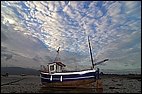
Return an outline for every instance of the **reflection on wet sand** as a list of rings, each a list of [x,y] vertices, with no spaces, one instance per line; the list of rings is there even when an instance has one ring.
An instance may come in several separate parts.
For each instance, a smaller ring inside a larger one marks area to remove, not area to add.
[[[50,87],[47,88],[46,86],[42,87],[42,85],[39,92],[44,93],[103,93],[103,88],[102,81],[100,79],[95,82],[88,84],[85,85],[80,87],[52,87],[48,88]]]
[[[103,89],[87,88],[51,88],[45,89],[41,88],[39,92],[44,93],[102,93],[102,91]]]

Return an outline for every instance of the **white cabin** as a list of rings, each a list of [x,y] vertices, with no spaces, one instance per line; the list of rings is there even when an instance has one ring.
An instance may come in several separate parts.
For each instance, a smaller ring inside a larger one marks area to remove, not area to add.
[[[61,62],[52,62],[54,63],[49,63],[47,66],[47,70],[49,73],[62,72],[64,67],[67,65],[65,65]]]
[[[57,51],[57,54],[55,59],[53,63],[48,63],[48,65],[46,67],[42,65],[41,66],[41,71],[52,73],[61,72],[63,72],[63,68],[67,65],[64,65],[61,61],[60,63],[59,52],[60,46]]]

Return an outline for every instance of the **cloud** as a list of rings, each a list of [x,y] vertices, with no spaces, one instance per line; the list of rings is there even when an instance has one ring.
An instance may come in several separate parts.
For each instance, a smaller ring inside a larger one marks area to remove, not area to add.
[[[139,1],[119,1],[121,2],[115,1],[108,2],[106,1],[68,1],[70,2],[58,1],[57,2],[51,1],[22,1],[16,2],[2,1],[2,9],[1,13],[4,18],[3,22],[6,23],[12,24],[13,28],[18,31],[26,31],[26,34],[33,36],[38,38],[49,47],[54,48],[50,50],[57,49],[61,45],[62,50],[66,50],[79,53],[85,54],[89,56],[88,44],[87,37],[89,34],[93,52],[96,57],[101,59],[107,57],[116,58],[111,56],[111,54],[115,55],[116,53],[120,54],[119,56],[123,55],[123,53],[128,54],[131,52],[130,48],[136,49],[140,49],[131,47],[133,45],[139,45],[141,41],[135,41],[140,39],[141,21],[141,5]]]
[[[107,12],[109,16],[115,16],[120,14],[121,10],[121,6],[123,6],[118,2],[116,2],[112,4],[108,7],[108,12]]]

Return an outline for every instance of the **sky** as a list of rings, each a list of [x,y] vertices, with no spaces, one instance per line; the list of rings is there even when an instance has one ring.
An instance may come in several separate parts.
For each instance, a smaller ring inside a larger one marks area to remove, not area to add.
[[[50,50],[54,50],[61,46],[61,50],[65,50],[88,56],[86,60],[90,59],[87,36],[88,37],[89,35],[92,48],[93,56],[95,62],[100,61],[106,58],[111,59],[105,64],[98,67],[109,69],[109,68],[116,69],[136,69],[141,68],[141,1],[1,1],[1,17],[3,20],[3,25],[8,23],[18,32],[35,37],[41,40]],[[85,59],[79,63],[85,65]]]

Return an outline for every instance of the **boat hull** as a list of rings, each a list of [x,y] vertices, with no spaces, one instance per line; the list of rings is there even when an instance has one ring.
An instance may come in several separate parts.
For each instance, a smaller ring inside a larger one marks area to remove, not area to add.
[[[87,85],[88,84],[95,82],[97,78],[98,80],[99,76],[98,78],[99,74],[99,71],[88,71],[84,73],[79,74],[81,73],[77,72],[75,73],[69,74],[71,73],[61,74],[63,73],[59,74],[55,74],[57,75],[52,74],[48,74],[44,73],[41,72],[40,77],[41,75],[41,80],[42,84],[46,87],[82,87]]]
[[[48,87],[52,88],[53,87],[57,88],[61,87],[65,88],[76,87],[84,88],[83,87],[89,86],[89,84],[94,82],[97,81],[93,78],[89,79],[77,80],[70,81],[58,82],[49,82],[51,83],[47,82],[42,82],[43,86],[44,87]]]

